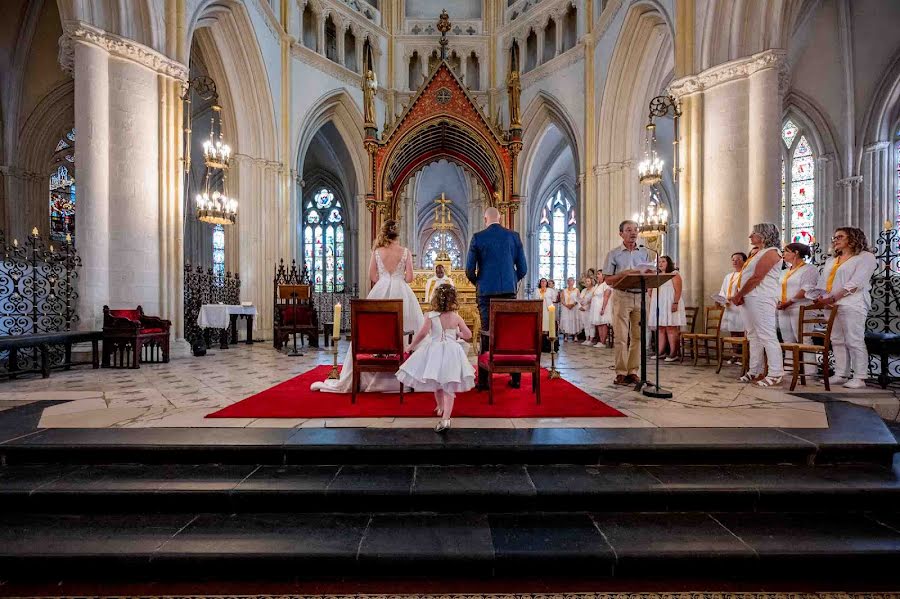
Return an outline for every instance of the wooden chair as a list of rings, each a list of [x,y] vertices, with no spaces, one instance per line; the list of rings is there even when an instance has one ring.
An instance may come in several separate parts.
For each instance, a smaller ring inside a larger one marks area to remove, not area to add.
[[[480,355],[478,359],[478,376],[480,389],[486,384],[489,392],[489,404],[493,404],[493,388],[491,384],[491,374],[496,373],[515,373],[532,372],[532,389],[536,396],[536,403],[540,405],[540,365],[542,333],[541,329],[543,304],[542,300],[492,300],[490,304],[490,339],[488,352]]]
[[[741,350],[739,355],[741,362],[741,377],[749,370],[749,342],[747,338],[743,336],[727,336],[719,338],[718,347],[718,360],[716,374],[720,372],[723,366],[723,362],[725,355],[726,345],[728,345],[732,352],[732,357],[738,358],[735,348]]]
[[[695,333],[697,318],[699,311],[699,307],[695,306],[685,307],[686,323],[686,331],[682,332],[680,339],[680,362],[683,362],[685,358],[685,350],[690,348],[690,357],[694,359],[694,346],[693,337]]]
[[[157,317],[145,315],[139,304],[135,309],[111,309],[107,306],[103,306],[103,341],[102,364],[104,368],[114,367],[123,368],[139,368],[141,363],[169,363],[169,358],[171,321]]]
[[[404,360],[403,300],[379,300],[351,299],[352,369],[352,403],[356,403],[356,397],[359,391],[361,372],[396,372]],[[403,403],[403,386],[401,383],[399,402]]]
[[[782,348],[785,352],[790,351],[792,355],[791,365],[792,371],[791,392],[795,389],[799,377],[801,384],[806,385],[806,376],[803,366],[808,364],[817,367],[818,363],[814,358],[812,362],[805,361],[805,355],[810,354],[823,356],[823,364],[824,382],[826,391],[830,391],[828,359],[831,347],[831,336],[834,322],[839,306],[830,306],[822,308],[807,306],[800,306],[800,341],[796,343],[781,343]],[[814,343],[817,339],[820,343]]]
[[[303,343],[303,335],[307,336],[309,347],[318,347],[319,324],[317,312],[312,302],[310,284],[277,284],[273,315],[274,319],[273,328],[273,344],[276,349],[281,349],[289,340],[291,335],[300,335],[301,347]]]
[[[690,333],[688,334],[693,343],[693,365],[696,367],[698,360],[701,356],[699,352],[701,344],[704,350],[702,357],[706,358],[707,365],[709,365],[711,356],[710,351],[714,349],[717,358],[719,353],[719,340],[722,318],[724,314],[724,309],[716,306],[705,307],[705,333]],[[711,341],[714,344],[710,346]]]

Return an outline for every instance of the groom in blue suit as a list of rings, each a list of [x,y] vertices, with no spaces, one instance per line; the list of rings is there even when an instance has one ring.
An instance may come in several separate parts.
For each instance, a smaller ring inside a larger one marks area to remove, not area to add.
[[[474,235],[469,247],[466,265],[466,277],[476,286],[482,331],[490,331],[490,314],[489,307],[491,299],[515,299],[519,281],[527,275],[527,264],[522,242],[518,233],[504,228],[500,223],[500,213],[495,207],[489,207],[484,214],[485,229]],[[510,385],[518,389],[520,374],[513,374]]]

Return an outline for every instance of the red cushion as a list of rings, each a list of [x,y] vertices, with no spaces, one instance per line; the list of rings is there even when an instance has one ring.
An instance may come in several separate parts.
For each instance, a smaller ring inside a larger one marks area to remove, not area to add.
[[[123,318],[134,321],[139,322],[140,320],[140,315],[139,311],[135,309],[136,310],[109,310],[110,316],[114,317]]]
[[[363,354],[357,354],[357,363],[361,365],[376,365],[395,364],[401,361],[401,356],[396,354],[387,355]]]
[[[165,329],[161,328],[144,328],[139,331],[139,334],[148,334],[165,333],[166,331]]]
[[[311,309],[307,306],[298,305],[294,306],[281,306],[281,321],[282,325],[286,325],[301,324],[299,325],[311,324]]]
[[[358,311],[356,315],[357,334],[353,340],[357,353],[401,353],[403,349],[403,335],[397,336],[397,324],[400,314],[394,313]]]
[[[511,354],[509,355],[495,355],[493,361],[495,365],[504,366],[534,366],[536,359],[536,355],[518,354]],[[488,353],[483,353],[478,357],[479,365],[485,368],[489,368],[490,361]]]
[[[541,313],[501,313],[494,314],[497,323],[492,322],[492,335],[496,336],[493,347],[497,351],[511,351],[536,354],[540,350],[537,338],[537,333],[541,326]]]

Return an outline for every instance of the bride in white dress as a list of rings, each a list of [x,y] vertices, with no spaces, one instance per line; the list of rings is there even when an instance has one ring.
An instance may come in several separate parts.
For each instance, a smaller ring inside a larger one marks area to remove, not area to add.
[[[375,243],[369,267],[369,275],[374,284],[366,299],[401,299],[403,303],[403,327],[405,332],[416,332],[421,328],[425,320],[417,297],[409,285],[413,279],[413,266],[409,250],[398,243],[398,223],[393,220],[387,220],[383,224]],[[348,346],[339,379],[316,382],[311,385],[311,390],[336,393],[350,393],[352,383],[352,346]],[[401,386],[394,373],[362,373],[360,383],[360,392],[399,392]]]

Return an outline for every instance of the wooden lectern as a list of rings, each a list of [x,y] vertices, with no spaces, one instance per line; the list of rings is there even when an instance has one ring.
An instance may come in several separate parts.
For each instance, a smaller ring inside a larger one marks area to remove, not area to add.
[[[621,291],[640,291],[641,304],[640,309],[640,380],[634,390],[641,391],[649,397],[668,398],[672,396],[671,392],[659,389],[659,362],[657,353],[656,383],[653,390],[643,388],[649,385],[646,376],[646,328],[647,324],[646,293],[648,289],[655,289],[674,278],[674,273],[652,273],[626,275],[612,287]],[[617,331],[613,332],[617,335],[621,333]]]

